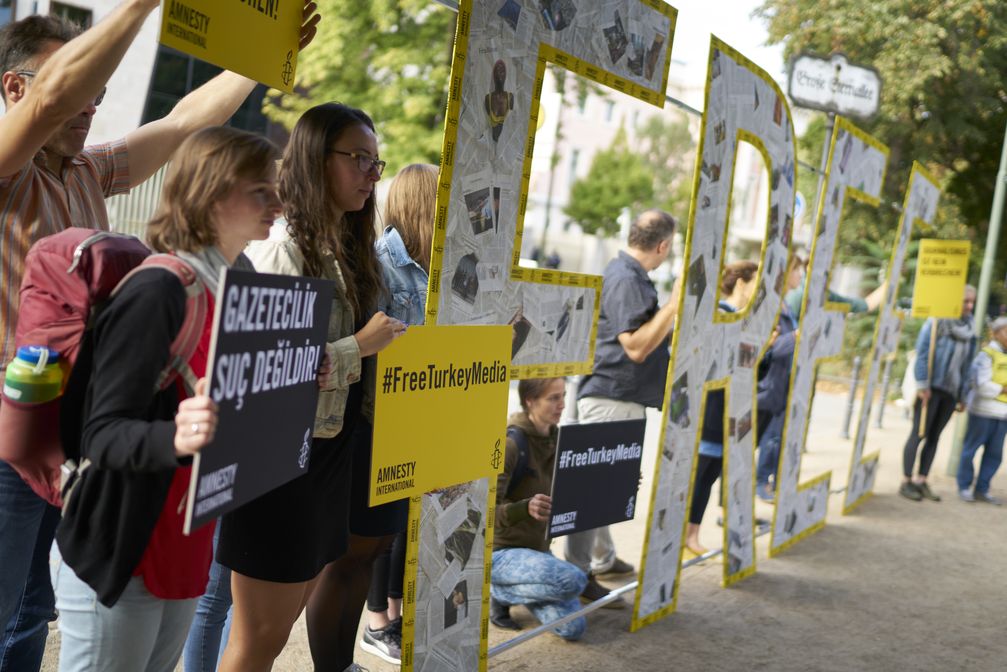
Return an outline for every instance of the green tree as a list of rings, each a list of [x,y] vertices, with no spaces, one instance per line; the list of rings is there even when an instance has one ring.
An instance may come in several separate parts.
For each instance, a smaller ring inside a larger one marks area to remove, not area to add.
[[[1007,4],[999,0],[956,0],[952,2],[912,2],[908,0],[829,0],[765,0],[758,13],[768,21],[770,42],[783,43],[788,58],[806,51],[824,56],[842,51],[852,62],[871,65],[878,70],[883,80],[880,114],[872,122],[859,124],[891,147],[891,153],[884,199],[900,205],[913,160],[919,160],[938,176],[945,191],[933,230],[924,234],[938,237],[984,239],[1007,112]],[[871,216],[856,216],[856,225],[844,227],[843,248],[854,257],[867,254],[860,241],[879,241],[876,231],[893,232],[898,213],[890,206]],[[814,155],[801,157],[818,166],[821,144],[810,148]],[[980,255],[973,255],[974,269],[978,269]]]
[[[883,79],[880,112],[873,121],[856,123],[892,149],[880,209],[857,204],[849,205],[840,232],[839,261],[865,268],[865,284],[875,286],[887,265],[912,162],[917,159],[939,178],[944,191],[933,227],[913,236],[973,240],[972,277],[978,277],[1007,111],[1007,4],[999,0],[956,0],[952,2],[912,2],[908,0],[829,0],[765,0],[757,13],[768,21],[770,43],[783,43],[786,57],[808,52],[825,57],[839,51],[852,62],[874,66]],[[876,316],[858,316],[847,323],[846,350],[851,360],[855,352],[867,353]],[[818,167],[824,138],[824,115],[813,121],[798,144],[801,159]],[[907,256],[901,295],[910,296],[917,247],[913,242]],[[818,176],[803,170],[800,187],[812,206]],[[920,322],[907,319],[902,338],[902,347],[912,347]],[[1007,240],[1001,240],[996,275],[1003,275]]]
[[[375,121],[384,158],[391,174],[404,165],[415,162],[438,163],[441,148],[456,17],[456,13],[429,0],[374,0],[364,3],[354,0],[317,0],[323,17],[315,40],[299,59],[297,76],[300,94],[268,97],[263,109],[266,115],[290,129],[305,109],[327,101],[339,101],[365,110]]]
[[[569,202],[563,211],[587,233],[602,236],[613,236],[618,234],[620,227],[617,220],[623,208],[637,209],[652,204],[654,196],[654,188],[651,170],[640,156],[628,150],[625,129],[620,129],[610,148],[597,152],[594,156],[588,174],[574,183],[571,188]]]
[[[687,221],[695,166],[696,141],[694,137],[698,131],[691,130],[687,119],[681,115],[655,114],[647,118],[636,127],[637,145],[641,151],[641,155],[652,174],[654,191],[655,206],[673,214],[683,224]]]

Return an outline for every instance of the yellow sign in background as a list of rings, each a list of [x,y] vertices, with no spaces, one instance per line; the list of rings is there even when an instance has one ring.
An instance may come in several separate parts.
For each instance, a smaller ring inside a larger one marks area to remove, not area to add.
[[[961,316],[964,289],[968,272],[968,261],[970,253],[970,241],[929,239],[922,239],[920,243],[912,305],[912,318],[923,318],[955,319]]]
[[[370,475],[369,501],[372,506],[421,494],[435,489],[491,476],[501,467],[503,458],[511,349],[513,328],[505,326],[414,326],[378,355],[373,445]]]
[[[160,42],[165,45],[286,92],[293,92],[303,7],[303,0],[163,0]]]

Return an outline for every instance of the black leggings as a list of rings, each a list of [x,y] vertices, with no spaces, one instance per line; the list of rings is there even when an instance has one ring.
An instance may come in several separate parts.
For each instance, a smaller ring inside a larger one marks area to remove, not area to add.
[[[365,537],[351,534],[347,554],[323,568],[307,605],[306,622],[309,640],[309,647],[316,672],[341,672],[352,664],[358,626],[370,581],[373,562],[392,541],[392,537]]]
[[[938,389],[932,389],[927,408],[925,439],[920,439],[919,432],[921,419],[922,399],[917,397],[914,407],[914,413],[912,429],[904,449],[903,472],[905,477],[911,477],[917,454],[919,443],[924,440],[924,446],[920,456],[919,475],[924,477],[928,475],[934,458],[941,433],[954,412],[956,404],[955,399],[948,393]]]
[[[696,472],[689,518],[689,522],[697,525],[701,523],[710,498],[712,487],[721,474],[723,461],[721,457],[711,457],[703,455],[699,455]]]
[[[388,599],[402,599],[405,563],[406,543],[406,531],[396,534],[391,546],[375,559],[373,566],[370,586],[367,598],[367,609],[372,612],[386,612],[389,607]]]

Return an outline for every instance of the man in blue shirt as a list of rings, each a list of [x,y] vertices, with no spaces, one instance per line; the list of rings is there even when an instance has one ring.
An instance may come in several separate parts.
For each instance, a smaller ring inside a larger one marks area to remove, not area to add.
[[[604,272],[593,372],[582,380],[578,393],[577,407],[580,421],[585,423],[644,418],[647,407],[661,408],[669,360],[669,338],[674,326],[678,303],[678,284],[665,306],[659,306],[656,288],[648,275],[669,258],[676,222],[670,214],[659,210],[650,210],[641,214],[630,227],[628,247],[609,263]],[[633,566],[618,558],[607,526],[567,536],[566,559],[590,575],[582,599],[593,602],[609,592],[593,578],[600,574],[625,574],[635,571]],[[609,606],[623,608],[626,604],[619,599]]]

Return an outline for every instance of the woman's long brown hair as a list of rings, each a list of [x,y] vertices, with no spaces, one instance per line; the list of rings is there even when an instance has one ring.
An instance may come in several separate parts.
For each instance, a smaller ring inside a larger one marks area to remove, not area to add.
[[[227,127],[211,127],[202,130],[189,137],[176,150],[168,167],[157,213],[147,226],[147,241],[153,250],[163,253],[177,251],[197,252],[218,242],[218,236],[213,220],[213,207],[225,198],[241,179],[265,179],[280,151],[268,140],[258,135]]]
[[[375,308],[382,283],[379,266],[374,248],[376,209],[373,193],[360,211],[345,213],[337,220],[326,172],[326,161],[335,143],[346,129],[360,124],[374,130],[373,121],[363,111],[338,103],[326,103],[312,108],[305,112],[295,126],[284,154],[279,176],[279,197],[283,204],[289,234],[297,245],[305,260],[304,274],[322,278],[326,254],[331,254],[339,265],[344,277],[348,299],[357,320],[365,320]]]

